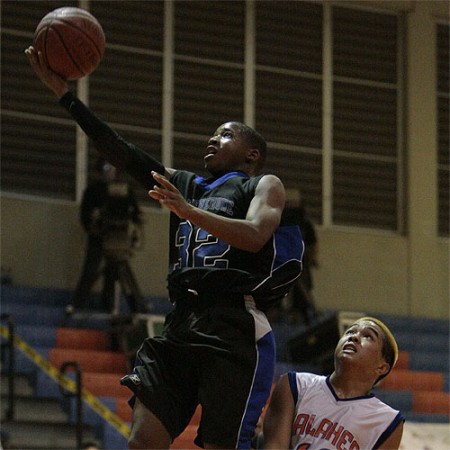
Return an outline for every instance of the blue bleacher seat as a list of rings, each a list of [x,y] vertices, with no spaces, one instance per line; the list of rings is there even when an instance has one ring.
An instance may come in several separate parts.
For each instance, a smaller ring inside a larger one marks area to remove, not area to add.
[[[2,313],[10,313],[13,318],[17,335],[23,339],[43,356],[48,359],[48,350],[55,346],[56,334],[56,326],[62,326],[99,329],[109,329],[111,322],[110,317],[99,318],[84,316],[82,320],[65,316],[65,307],[71,300],[73,292],[64,290],[5,285],[2,288]],[[393,332],[398,342],[400,350],[409,351],[410,370],[437,371],[444,374],[444,390],[450,393],[449,354],[449,321],[432,319],[414,318],[375,313],[370,314],[384,321]],[[321,368],[312,361],[308,363],[292,363],[287,361],[286,344],[290,338],[307,330],[304,324],[291,325],[286,322],[272,323],[276,341],[277,361],[274,380],[277,381],[280,375],[291,370],[316,373],[321,373]],[[412,413],[412,392],[397,392],[378,389],[374,392],[381,400],[402,411],[408,420],[418,422],[448,423],[449,416],[438,414]],[[56,383],[44,372],[40,371],[26,355],[17,349],[16,356],[16,372],[29,374],[36,388],[36,396],[61,398],[61,393]],[[109,450],[122,449],[126,448],[126,439],[113,427],[105,422],[90,408],[84,403],[84,417],[87,422],[102,429],[103,446]],[[148,296],[144,300],[152,314],[165,315],[171,311],[173,307],[166,297]],[[101,400],[114,411],[115,407],[114,400],[107,398]],[[67,400],[67,409],[74,418],[73,400]],[[322,321],[336,312],[330,311],[321,316]]]
[[[406,411],[402,411],[405,417],[407,422],[413,422],[436,423],[449,423],[449,416],[442,414],[421,413],[417,413]]]
[[[50,348],[55,346],[56,342],[56,330],[54,326],[27,325],[25,324],[19,324],[15,325],[15,334],[25,341],[29,345],[33,347],[46,347]]]
[[[96,427],[101,426],[103,422],[103,418],[88,404],[84,403],[82,407],[82,411],[83,423]],[[77,407],[77,401],[75,397],[70,397],[69,414],[69,419],[70,423],[76,423]],[[108,397],[101,397],[97,399],[108,408],[112,411],[115,411],[116,399]]]
[[[444,392],[450,393],[450,372],[448,371],[444,373],[444,384],[443,388]]]
[[[405,331],[410,333],[412,329],[416,333],[444,334],[449,335],[449,321],[441,319],[433,319],[429,318],[425,319],[421,317],[411,317],[407,316],[393,315],[374,313],[373,316],[378,318],[384,322],[393,332],[394,334]]]
[[[436,351],[433,350],[429,351],[414,351],[410,352],[410,370],[436,371],[438,372],[449,373],[449,355],[448,351]]]
[[[445,352],[449,352],[449,333],[433,332],[420,332],[414,328],[408,331],[400,331],[392,330],[394,334],[399,347],[401,350],[405,350],[411,353],[416,351],[423,352],[430,352],[434,351]]]
[[[61,323],[65,315],[63,306],[35,305],[19,302],[4,302],[2,298],[2,314],[10,314],[15,324],[30,325],[34,325],[38,324],[42,326],[56,326]]]
[[[1,291],[2,305],[9,303],[20,303],[31,304],[35,306],[64,306],[68,304],[73,296],[73,291],[69,290],[52,288],[34,287],[10,284],[1,286]]]
[[[30,375],[34,374],[36,371],[36,364],[23,352],[16,348],[14,360],[15,373]],[[36,347],[34,348],[43,358],[48,359],[48,347]],[[3,358],[2,372],[7,373],[9,366],[9,355],[5,354]]]
[[[110,450],[123,450],[128,448],[127,438],[126,438],[117,430],[113,426],[106,422],[104,422],[102,431],[103,437],[103,448]]]
[[[376,396],[382,401],[389,405],[395,409],[400,410],[404,415],[406,411],[407,412],[412,410],[413,406],[413,393],[406,391],[393,391],[389,390],[375,389],[374,392]]]

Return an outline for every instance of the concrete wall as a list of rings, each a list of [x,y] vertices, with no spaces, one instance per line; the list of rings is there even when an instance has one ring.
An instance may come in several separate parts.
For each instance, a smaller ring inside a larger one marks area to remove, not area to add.
[[[449,318],[449,243],[441,240],[434,243],[435,252],[429,257],[420,253],[410,254],[408,238],[401,236],[364,233],[341,230],[330,230],[318,229],[320,244],[320,267],[315,272],[315,296],[318,307],[346,310],[444,318]],[[424,260],[432,267],[423,267],[422,272],[414,274],[413,265],[420,265]],[[413,289],[414,285],[428,286],[429,290],[419,294]],[[415,281],[410,280],[415,275]]]
[[[434,252],[429,257],[420,253],[410,254],[408,238],[404,236],[342,229],[324,229],[319,227],[317,231],[320,244],[320,267],[315,272],[315,297],[319,308],[327,308],[442,318],[449,318],[449,242],[435,239],[433,243]],[[1,204],[1,262],[3,267],[10,267],[15,284],[73,289],[77,281],[84,255],[84,234],[78,219],[78,205],[3,196]],[[168,214],[148,207],[145,218],[143,249],[136,251],[130,262],[144,295],[166,295],[165,282],[167,263]],[[428,286],[430,290],[419,294],[413,289],[413,285]],[[433,265],[415,273],[414,266],[420,266],[423,261]],[[411,276],[416,277],[413,284]]]
[[[77,282],[84,256],[85,244],[85,235],[79,220],[79,207],[74,203],[68,203],[41,201],[35,199],[3,196],[1,200],[1,268],[10,268],[14,283],[37,286],[73,289]],[[145,212],[143,231],[144,238],[142,248],[137,250],[129,263],[138,280],[139,285],[145,294],[166,295],[165,280],[168,262],[167,253],[169,214],[155,209],[153,213]]]

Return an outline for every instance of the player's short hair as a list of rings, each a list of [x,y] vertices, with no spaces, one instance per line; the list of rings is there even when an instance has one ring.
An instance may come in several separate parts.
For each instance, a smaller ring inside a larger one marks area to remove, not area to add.
[[[251,147],[259,150],[260,156],[260,164],[261,168],[265,162],[267,154],[267,144],[265,138],[258,132],[249,126],[241,122],[233,121],[238,127],[242,135],[246,141]]]
[[[398,346],[394,337],[392,333],[386,325],[380,320],[373,317],[368,316],[360,318],[356,322],[365,321],[371,321],[379,326],[383,333],[383,338],[382,355],[385,360],[390,366],[389,371],[382,375],[377,379],[375,384],[388,375],[395,365],[397,361],[398,357]]]

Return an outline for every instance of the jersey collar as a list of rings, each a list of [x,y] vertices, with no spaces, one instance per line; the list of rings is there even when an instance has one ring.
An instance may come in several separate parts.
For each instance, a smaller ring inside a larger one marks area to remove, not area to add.
[[[231,178],[237,177],[241,177],[247,179],[250,177],[247,174],[241,171],[233,171],[229,172],[218,178],[208,178],[206,179],[200,176],[196,176],[194,180],[195,183],[203,187],[207,191],[211,190],[221,185]]]

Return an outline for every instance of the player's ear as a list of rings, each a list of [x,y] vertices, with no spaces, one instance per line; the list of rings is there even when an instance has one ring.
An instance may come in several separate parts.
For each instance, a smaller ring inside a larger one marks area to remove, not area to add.
[[[254,148],[249,148],[247,152],[247,156],[246,158],[247,162],[254,162],[260,159],[260,152],[258,149]]]
[[[384,361],[376,368],[376,369],[378,376],[378,377],[384,375],[388,373],[390,369],[390,366],[388,362]]]

